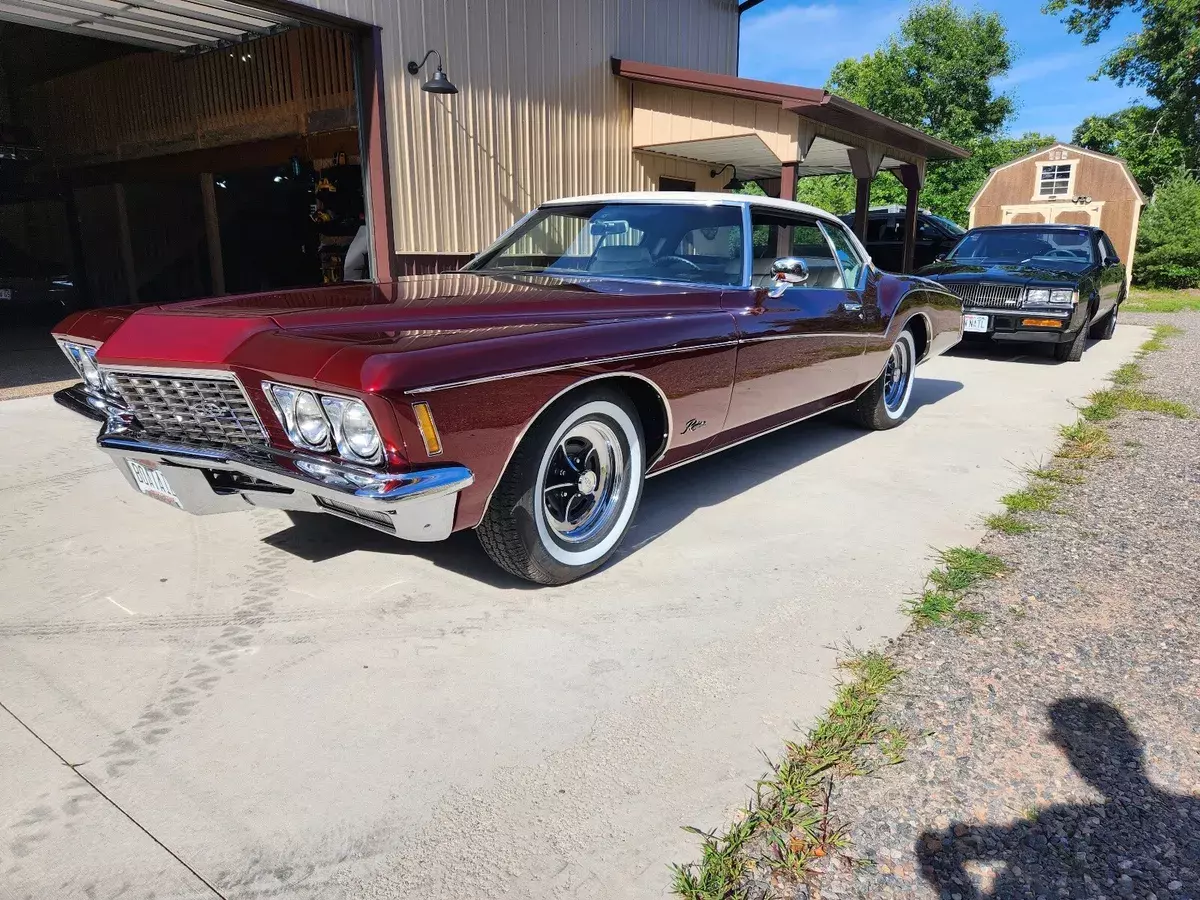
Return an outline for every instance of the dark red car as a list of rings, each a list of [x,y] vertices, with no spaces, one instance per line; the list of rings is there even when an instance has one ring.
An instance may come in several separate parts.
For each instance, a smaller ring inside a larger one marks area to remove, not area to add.
[[[796,203],[739,195],[650,193],[576,198],[547,203],[524,218],[460,273],[186,302],[164,307],[77,312],[54,332],[85,382],[58,395],[59,402],[105,421],[98,440],[136,490],[192,513],[210,513],[258,507],[327,512],[412,541],[440,541],[456,530],[474,528],[491,559],[516,576],[547,584],[568,582],[600,566],[614,552],[636,514],[645,478],[839,405],[868,428],[891,428],[905,418],[916,365],[960,340],[960,300],[929,281],[880,273],[843,223],[829,214]]]

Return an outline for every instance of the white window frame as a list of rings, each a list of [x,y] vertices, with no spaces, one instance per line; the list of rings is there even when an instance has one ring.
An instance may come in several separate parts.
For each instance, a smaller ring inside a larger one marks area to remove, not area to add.
[[[1075,183],[1077,172],[1078,159],[1057,159],[1038,163],[1033,195],[1031,202],[1051,202],[1061,200],[1069,200],[1075,197]],[[1041,194],[1041,188],[1045,169],[1049,167],[1060,167],[1067,166],[1068,170],[1067,186],[1065,193],[1049,194]]]

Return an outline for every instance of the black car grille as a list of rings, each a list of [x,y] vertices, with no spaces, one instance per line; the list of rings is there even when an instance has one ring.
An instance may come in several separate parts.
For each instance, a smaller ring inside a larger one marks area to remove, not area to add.
[[[1024,295],[1024,287],[1018,285],[986,283],[964,283],[942,282],[942,286],[961,298],[964,306],[991,308],[1016,308],[1020,306]]]
[[[188,375],[130,373],[117,371],[109,373],[110,379],[147,438],[192,446],[227,449],[265,445],[267,440],[258,418],[237,381],[231,377],[199,377]]]

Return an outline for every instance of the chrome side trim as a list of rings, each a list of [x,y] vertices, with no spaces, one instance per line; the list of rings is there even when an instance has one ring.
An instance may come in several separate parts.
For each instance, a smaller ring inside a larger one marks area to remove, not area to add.
[[[660,349],[630,354],[565,363],[508,373],[480,377],[407,389],[405,393],[411,395],[418,395],[472,385],[592,366],[669,354],[734,346],[741,343],[737,340],[724,341]],[[636,374],[624,372],[620,373],[606,373],[607,375]]]
[[[677,462],[658,470],[646,472],[645,478],[651,478],[735,447],[774,432],[852,403],[861,395],[862,390],[852,398],[785,422],[762,431],[756,432],[734,442]],[[865,385],[863,390],[867,390],[874,380]]]
[[[629,372],[615,372],[594,375],[576,382],[560,391],[548,400],[529,420],[521,430],[512,444],[501,469],[501,479],[518,447],[529,430],[545,411],[563,396],[581,386],[598,380],[625,377],[631,377],[644,381],[653,387],[663,405],[666,417],[666,433],[663,447],[653,460],[648,460],[646,466],[647,470],[651,467],[669,451],[674,433],[674,426],[671,406],[664,392],[655,382],[637,373]],[[500,479],[496,483],[489,492],[484,507],[485,514],[489,506]]]
[[[1049,317],[1069,319],[1074,311],[1074,307],[1070,310],[1040,310],[1035,308],[1017,307],[1005,309],[982,308],[968,307],[964,305],[963,310],[964,314],[976,314],[1035,317]]]
[[[739,342],[740,345],[745,345],[769,341],[810,338],[845,337],[864,338],[871,336],[872,332],[818,332],[814,333],[803,333],[776,335],[757,335],[747,337]]]
[[[753,234],[751,217],[750,204],[745,203],[742,210],[742,226],[743,232],[742,236],[743,248],[743,270],[742,289],[747,290],[751,289],[753,280]]]
[[[102,342],[91,339],[77,337],[61,333],[51,332],[51,336],[57,341],[66,341],[80,345],[90,347],[97,349],[102,346]]]

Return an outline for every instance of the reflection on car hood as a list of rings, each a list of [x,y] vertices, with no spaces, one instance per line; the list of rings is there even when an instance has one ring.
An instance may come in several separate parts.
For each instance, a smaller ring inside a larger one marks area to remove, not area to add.
[[[1050,286],[1067,285],[1073,286],[1093,272],[1096,267],[1091,264],[1065,262],[1061,260],[1032,260],[1021,263],[1000,263],[983,260],[971,263],[945,260],[924,267],[916,274],[939,281],[1003,283],[1025,285],[1033,284]]]

